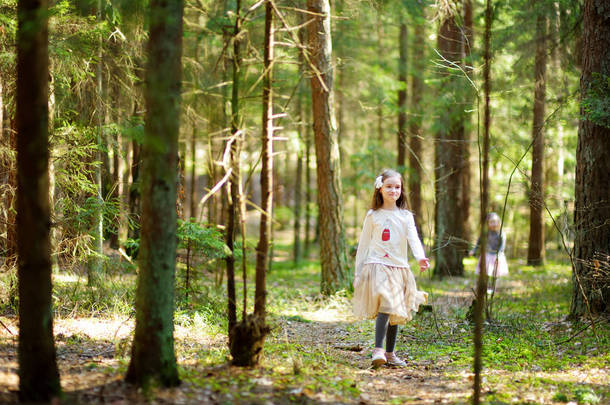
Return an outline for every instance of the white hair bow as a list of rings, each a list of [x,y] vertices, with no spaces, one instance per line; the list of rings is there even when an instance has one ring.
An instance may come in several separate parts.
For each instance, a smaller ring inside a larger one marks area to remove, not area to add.
[[[374,185],[376,189],[380,189],[381,188],[383,184],[383,180],[381,175],[375,179],[375,181]]]

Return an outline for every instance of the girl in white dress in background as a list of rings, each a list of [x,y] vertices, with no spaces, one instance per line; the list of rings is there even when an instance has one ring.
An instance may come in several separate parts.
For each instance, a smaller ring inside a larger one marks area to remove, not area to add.
[[[487,274],[490,278],[488,282],[488,294],[491,294],[497,286],[497,278],[507,276],[509,273],[505,252],[506,239],[505,234],[500,232],[501,226],[501,221],[499,216],[496,212],[492,212],[487,215],[487,222],[488,228],[485,258]],[[474,247],[469,253],[472,257],[478,253],[480,245],[480,237]],[[480,257],[476,267],[475,273],[479,275],[481,262]]]

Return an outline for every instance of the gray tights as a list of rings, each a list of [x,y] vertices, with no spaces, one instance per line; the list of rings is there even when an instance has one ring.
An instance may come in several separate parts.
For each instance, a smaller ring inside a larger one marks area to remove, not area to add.
[[[395,347],[396,340],[398,329],[398,325],[389,325],[389,314],[383,313],[378,313],[376,320],[375,337],[375,348],[383,348],[383,342],[385,337],[386,341],[386,352],[393,352]]]

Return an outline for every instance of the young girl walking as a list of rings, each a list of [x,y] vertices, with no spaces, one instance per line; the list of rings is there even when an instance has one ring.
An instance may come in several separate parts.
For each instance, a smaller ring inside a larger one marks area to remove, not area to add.
[[[491,294],[497,286],[497,278],[507,276],[509,272],[506,258],[504,253],[506,241],[504,233],[500,233],[501,223],[499,215],[494,212],[487,214],[487,229],[488,227],[485,258],[487,273],[490,278],[488,285],[488,294]],[[478,239],[474,247],[469,253],[471,256],[476,255],[480,245],[480,239]],[[479,257],[475,273],[479,275],[481,261]]]
[[[403,324],[412,319],[412,313],[417,311],[419,306],[427,301],[427,293],[417,290],[415,279],[408,264],[407,250],[408,246],[419,263],[420,270],[425,271],[429,266],[429,261],[426,257],[416,229],[413,214],[409,211],[402,176],[394,170],[386,170],[376,178],[371,209],[367,212],[357,250],[355,268],[353,307],[355,316],[362,319],[376,319],[375,338],[375,347],[372,353],[372,363],[375,368],[385,364],[393,366],[406,366],[405,362],[397,357],[394,351],[399,324]],[[386,345],[385,352],[383,348],[384,338]]]

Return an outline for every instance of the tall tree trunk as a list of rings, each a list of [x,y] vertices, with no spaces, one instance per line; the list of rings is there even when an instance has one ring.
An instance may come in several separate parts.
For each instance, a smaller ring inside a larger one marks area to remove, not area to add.
[[[273,7],[270,0],[266,4],[264,59],[264,72],[262,98],[263,107],[262,116],[262,163],[260,185],[261,183],[261,207],[263,211],[260,218],[259,239],[257,247],[255,304],[254,313],[264,322],[266,314],[266,275],[271,228],[272,219],[273,185],[273,112],[272,81],[272,68],[274,47]]]
[[[218,171],[215,163],[216,159],[216,152],[215,143],[211,136],[211,129],[208,134],[207,147],[207,162],[206,160],[208,171],[208,189],[211,189],[217,182],[219,178],[217,171]],[[215,194],[210,197],[208,207],[208,222],[215,225],[219,223],[219,219],[220,215],[217,215],[217,205],[218,196]],[[224,195],[224,192],[220,193]]]
[[[471,179],[472,175],[471,170],[471,113],[466,113],[462,147],[461,193],[460,202],[461,206],[460,213],[462,235],[462,239],[466,241],[471,240],[470,214],[471,194]],[[472,0],[464,0],[464,25],[462,43],[463,43],[464,69],[467,75],[472,77],[474,62],[472,52],[474,45],[473,6]],[[476,106],[476,100],[473,89],[467,85],[464,94],[465,104],[463,110],[473,110]]]
[[[376,25],[377,33],[377,66],[381,70],[384,57],[383,41],[384,31],[384,25],[382,20],[383,8],[383,2],[376,3],[377,8],[376,15],[377,21]],[[385,95],[381,89],[377,89],[377,105],[376,109],[377,121],[377,133],[379,145],[383,145],[384,139],[383,114],[383,106]]]
[[[317,169],[317,199],[319,211],[318,219],[320,230],[320,257],[322,270],[321,289],[322,294],[331,294],[346,286],[348,275],[344,226],[340,167],[333,99],[333,72],[331,64],[330,4],[328,0],[307,0],[308,9],[313,15],[313,21],[309,26],[309,42],[312,62],[317,71],[311,78],[314,129]]]
[[[345,145],[346,143],[346,137],[345,137],[347,133],[345,123],[345,98],[344,94],[345,82],[345,72],[338,72],[337,91],[337,112],[338,122],[337,139],[339,150],[339,158],[342,165],[342,170],[349,161],[346,157]]]
[[[227,220],[225,240],[226,244],[232,253],[226,259],[228,304],[228,326],[229,346],[232,351],[235,340],[234,330],[237,324],[235,280],[235,230],[239,200],[239,187],[241,182],[239,161],[241,138],[240,130],[241,120],[239,105],[239,95],[241,59],[240,49],[241,45],[239,36],[241,29],[241,0],[236,0],[235,21],[233,35],[233,46],[232,69],[233,78],[231,104],[231,126],[230,163],[231,174],[227,187]]]
[[[345,87],[346,73],[343,69],[343,63],[344,57],[342,53],[343,47],[337,46],[332,56],[332,62],[336,69],[335,71],[336,83],[335,89],[337,110],[337,139],[339,150],[339,156],[342,172],[349,162],[345,150],[347,130],[345,124],[345,110],[346,106]],[[335,0],[331,6],[334,7],[335,15],[340,16],[344,14],[345,0]],[[340,27],[341,19],[339,18],[334,21],[331,20],[331,31],[336,32],[337,44],[341,43],[341,28],[335,30],[335,27]],[[299,30],[299,38],[301,43],[305,45],[305,34],[304,30]],[[303,13],[299,13],[299,24],[305,23],[305,19]],[[302,53],[299,53],[300,61],[300,67],[304,67],[304,62],[302,59]],[[298,72],[303,74],[303,71]]]
[[[404,16],[401,17],[399,36],[399,50],[398,73],[399,88],[398,93],[398,120],[397,143],[398,149],[397,162],[397,166],[401,168],[406,168],[407,137],[407,113],[406,109],[407,105],[407,63],[408,41],[408,33],[406,24],[404,21]]]
[[[136,323],[131,359],[125,380],[142,386],[156,380],[165,386],[174,386],[180,383],[177,370],[174,348],[173,325],[176,242],[176,201],[178,144],[180,105],[183,1],[150,0],[150,30],[148,46],[148,61],[145,93],[146,111],[145,135],[142,153],[142,206],[141,237],[139,257],[139,274],[136,295]]]
[[[17,169],[18,182],[17,209],[19,303],[19,336],[18,349],[19,371],[19,397],[22,402],[48,402],[58,397],[61,391],[53,334],[52,287],[50,249],[50,215],[48,166],[49,162],[48,115],[48,80],[49,76],[48,39],[48,3],[44,0],[19,0],[18,7],[17,55]]]
[[[129,140],[125,133],[121,133],[120,136],[121,150],[123,158],[122,160],[121,177],[121,195],[119,236],[121,240],[126,240],[129,232],[129,218],[130,188],[130,184],[129,180],[131,172],[131,149]]]
[[[138,225],[129,228],[129,237],[133,239],[138,239],[140,236],[140,231],[141,203],[141,189],[140,180],[141,154],[142,146],[138,140],[133,139],[131,145],[131,165],[130,169],[131,175],[131,182],[129,190],[129,215]]]
[[[536,51],[534,68],[535,72],[535,86],[532,137],[533,135],[532,168],[529,200],[530,210],[530,226],[527,261],[528,265],[540,266],[544,264],[545,249],[544,244],[544,146],[545,131],[544,127],[546,82],[547,48],[546,44],[547,28],[547,18],[540,9],[536,24]]]
[[[261,200],[261,207],[263,211],[260,218],[259,237],[256,260],[256,280],[254,314],[243,319],[234,329],[234,339],[231,348],[231,353],[233,357],[233,364],[241,366],[255,366],[259,363],[263,353],[264,340],[270,329],[265,325],[266,311],[266,275],[268,264],[272,216],[273,194],[273,105],[271,88],[272,81],[273,41],[274,32],[273,27],[273,7],[270,0],[266,1],[263,89],[262,137]]]
[[[5,265],[7,269],[13,269],[17,261],[17,221],[16,206],[17,184],[17,165],[15,159],[10,159],[8,163],[8,183],[9,187],[7,203],[7,233],[6,260]],[[8,123],[6,130],[8,141],[8,145],[11,151],[17,151],[17,124],[16,119],[7,119]],[[14,291],[15,288],[10,289]]]
[[[191,156],[191,175],[190,194],[189,198],[190,204],[189,212],[190,218],[197,218],[197,204],[196,197],[197,195],[196,190],[197,186],[196,161],[196,149],[197,145],[196,138],[196,127],[194,127],[192,132],[190,148]]]
[[[303,162],[304,158],[303,153],[303,143],[301,141],[299,147],[296,153],[296,164],[297,164],[295,177],[294,198],[294,225],[293,248],[293,262],[296,267],[302,258],[301,230],[302,224],[303,176]],[[300,124],[301,127],[300,134],[303,134],[302,129],[303,125]]]
[[[93,243],[93,254],[89,257],[87,265],[87,284],[90,286],[98,286],[101,280],[103,247],[103,215],[102,211],[103,201],[104,184],[102,173],[103,168],[109,171],[109,165],[107,161],[107,152],[104,152],[107,148],[102,145],[103,139],[102,128],[105,117],[104,110],[103,80],[102,76],[103,46],[103,40],[100,32],[99,37],[97,54],[98,58],[95,76],[96,84],[95,99],[96,145],[97,149],[94,156],[94,160],[103,164],[98,164],[93,167],[93,178],[96,188],[96,203],[94,211],[91,232]],[[95,11],[97,21],[101,24],[103,17],[101,0],[97,0]],[[102,159],[102,153],[106,153],[106,159]]]
[[[462,238],[461,221],[456,213],[460,212],[461,182],[461,173],[462,165],[461,156],[464,128],[464,116],[462,103],[463,95],[463,79],[445,73],[442,80],[443,92],[447,94],[448,103],[440,107],[439,112],[441,123],[435,146],[435,191],[436,197],[435,216],[436,258],[434,272],[435,277],[442,277],[448,275],[463,275],[464,271],[462,260],[466,251],[466,245]],[[461,30],[456,23],[456,15],[445,15],[442,20],[438,35],[438,48],[441,55],[449,61],[457,64],[461,63],[462,51],[462,35]]]
[[[311,177],[312,173],[311,166],[311,151],[312,147],[311,120],[311,109],[307,107],[305,118],[305,157],[305,203],[304,201],[305,208],[304,219],[305,219],[304,242],[304,256],[309,258],[309,254],[311,242],[311,237],[310,239],[312,225],[311,216],[312,193],[311,182]]]
[[[112,189],[111,193],[112,201],[118,204],[119,212],[121,209],[119,184],[120,186],[120,159],[119,136],[117,132],[113,131],[112,136],[111,145],[113,153],[112,166],[112,174],[111,179]],[[119,214],[111,224],[108,224],[108,228],[110,232],[109,239],[110,248],[119,249],[119,238],[120,216]],[[115,83],[112,90],[113,94],[112,101],[114,105],[115,115],[115,123],[120,127],[121,120],[119,100],[120,100],[120,92],[117,85]]]
[[[119,213],[107,225],[109,232],[109,246],[114,249],[119,249],[120,231],[124,217],[123,212],[124,208],[121,199],[121,159],[120,132],[111,130],[112,167],[111,182],[111,196],[113,203],[117,204]],[[120,129],[123,118],[123,113],[121,109],[121,94],[120,83],[122,71],[115,61],[118,60],[122,48],[118,39],[113,39],[109,41],[109,45],[111,64],[109,78],[107,86],[110,90],[110,98],[109,103],[111,106],[110,111],[107,115]]]
[[[4,79],[0,71],[0,146],[4,148],[9,148],[9,143],[6,142],[4,122],[5,105],[4,100],[4,89],[3,85]],[[9,204],[12,199],[6,190],[2,197],[2,209],[0,212],[0,234],[7,234],[8,229],[7,218],[8,220]],[[0,184],[8,184],[8,175],[11,165],[11,159],[5,158],[0,160]],[[0,243],[0,249],[5,252],[7,248],[7,240],[3,239]],[[0,48],[3,52],[5,50]]]
[[[142,161],[142,145],[140,140],[134,137],[131,142],[131,163],[129,169],[131,180],[129,187],[129,201],[128,216],[129,220],[133,222],[133,226],[129,226],[128,231],[128,238],[135,240],[140,239],[141,207],[141,180],[140,172]],[[142,119],[141,107],[136,98],[133,107],[133,116],[138,119]],[[128,249],[128,254],[133,258],[137,258],[138,250]]]
[[[301,261],[302,257],[301,231],[302,223],[303,180],[303,170],[304,150],[306,146],[307,129],[305,107],[305,89],[303,83],[300,81],[298,90],[296,107],[298,116],[297,120],[298,124],[297,132],[299,140],[299,147],[296,153],[297,164],[296,167],[296,175],[294,191],[294,225],[293,248],[293,259],[295,267]],[[299,52],[299,72],[301,77],[304,77],[305,67],[305,63],[302,52]],[[299,40],[301,44],[305,44],[305,35],[304,30],[299,30]],[[299,16],[299,23],[301,24],[305,22],[301,12]],[[307,239],[306,233],[304,238]]]
[[[589,107],[601,104],[610,95],[610,87],[608,83],[610,75],[610,14],[602,6],[603,2],[592,0],[584,0],[584,35],[583,66],[580,85],[582,98],[578,135],[575,197],[576,197],[574,222],[575,226],[573,289],[570,313],[572,318],[578,318],[590,311],[595,314],[610,314],[610,284],[607,278],[610,265],[610,180],[610,122],[607,114],[601,119],[590,113]],[[606,278],[601,277],[605,271]]]
[[[422,236],[422,205],[421,184],[423,171],[422,162],[422,120],[423,114],[422,95],[424,91],[424,58],[425,28],[423,20],[423,16],[416,16],[414,31],[412,59],[413,72],[411,78],[411,110],[412,112],[409,123],[409,145],[410,149],[409,160],[409,169],[408,184],[410,205],[415,217],[415,221],[420,237]]]
[[[484,123],[482,169],[480,188],[481,197],[480,210],[480,223],[479,236],[481,243],[480,249],[482,253],[480,265],[480,269],[487,269],[485,253],[487,249],[487,213],[489,197],[489,157],[490,135],[490,104],[491,82],[490,75],[491,65],[491,37],[492,15],[491,0],[486,0],[485,17],[484,50],[483,82],[484,90]],[[480,271],[477,280],[474,316],[475,323],[473,341],[474,354],[473,367],[474,371],[473,392],[473,405],[480,405],[481,384],[482,380],[483,332],[484,309],[487,297],[487,284],[488,278],[487,271]]]
[[[178,164],[178,176],[179,180],[177,192],[177,199],[176,203],[177,209],[177,217],[182,220],[186,219],[185,218],[185,209],[186,195],[185,191],[186,189],[186,152],[187,154],[186,141],[179,141]]]

